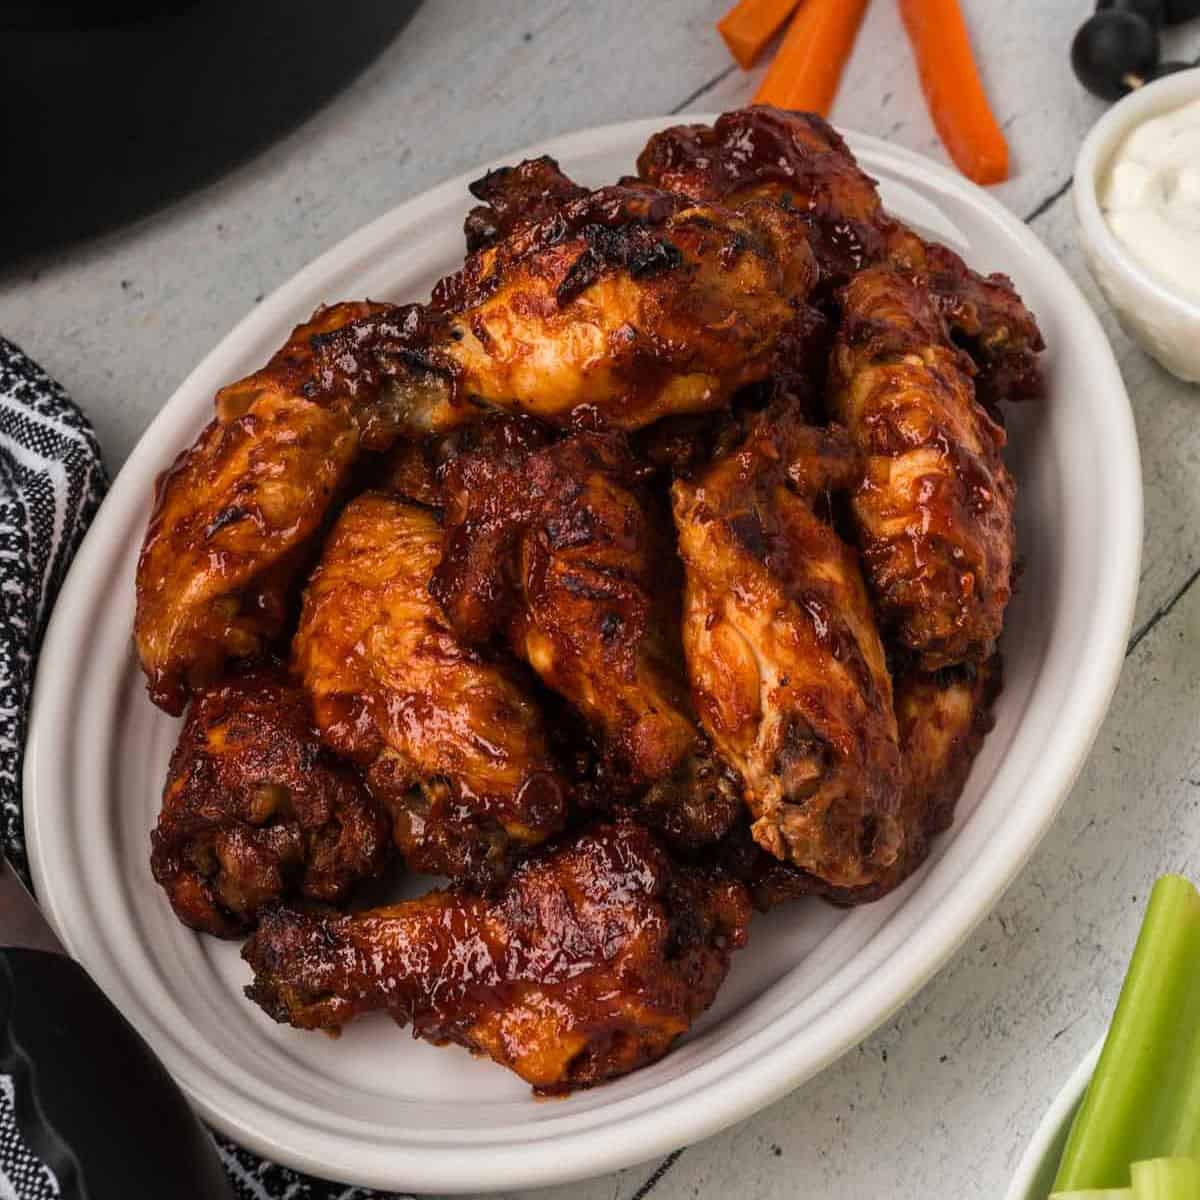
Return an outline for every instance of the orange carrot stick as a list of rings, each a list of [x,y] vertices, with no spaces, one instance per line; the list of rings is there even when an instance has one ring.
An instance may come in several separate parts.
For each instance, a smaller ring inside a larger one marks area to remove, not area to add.
[[[842,71],[851,51],[868,0],[803,0],[755,97],[755,102],[775,105],[782,108],[811,111],[827,116],[836,94]]]
[[[797,6],[800,0],[740,0],[717,24],[717,29],[734,58],[744,70],[751,67],[767,45],[783,26]]]
[[[958,0],[900,0],[900,9],[914,52],[929,111],[943,144],[960,170],[977,184],[1002,182],[1008,175],[1008,147],[991,109],[980,79]]]

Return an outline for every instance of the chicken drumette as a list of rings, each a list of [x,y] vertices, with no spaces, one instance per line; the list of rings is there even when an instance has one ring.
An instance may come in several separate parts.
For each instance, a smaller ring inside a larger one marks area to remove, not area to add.
[[[156,829],[152,833],[152,870],[181,920],[192,928],[229,938],[251,929],[263,907],[294,896],[330,903],[341,901],[356,882],[379,873],[391,850],[387,818],[367,793],[354,769],[338,762],[320,743],[304,693],[277,667],[264,667],[229,677],[194,697],[171,761]]]
[[[293,650],[295,666],[311,698],[318,727],[328,745],[365,769],[368,787],[393,813],[396,842],[412,869],[491,885],[508,873],[517,854],[561,829],[565,818],[564,785],[550,751],[540,712],[511,668],[469,647],[456,636],[429,592],[429,582],[442,555],[442,532],[432,511],[395,497],[370,492],[353,500],[341,514],[307,588]]]
[[[739,209],[771,199],[787,207],[805,222],[823,279],[823,292],[842,285],[864,266],[885,263],[920,278],[955,333],[979,363],[981,396],[988,402],[1040,395],[1042,385],[1037,356],[1044,346],[1036,321],[1004,275],[979,276],[947,247],[926,241],[883,209],[874,180],[862,171],[840,135],[817,115],[757,106],[725,113],[711,126],[677,126],[653,135],[638,160],[639,176],[650,184],[704,202]]]
[[[750,206],[741,215],[640,186],[617,186],[569,199],[541,221],[516,222],[507,236],[471,254],[462,270],[437,285],[430,305],[395,309],[358,321],[321,342],[322,387],[376,397],[416,436],[474,422],[487,408],[527,414],[555,424],[598,422],[615,429],[635,429],[668,414],[718,410],[741,386],[765,378],[781,331],[788,327],[814,284],[816,270],[798,218],[775,205]]]
[[[690,711],[678,632],[679,581],[668,513],[656,511],[643,485],[645,472],[617,434],[576,433],[556,442],[531,422],[504,420],[482,426],[472,449],[464,449],[445,471],[447,549],[431,588],[460,634],[478,643],[499,632],[550,688],[565,698],[599,735],[605,789],[639,795],[642,814],[676,839],[693,842],[720,837],[741,808],[733,777],[714,759]]]
[[[362,1013],[383,1009],[420,1038],[461,1044],[510,1068],[540,1092],[563,1092],[622,1075],[661,1057],[711,1002],[728,969],[731,954],[744,943],[750,907],[743,886],[717,874],[675,865],[645,830],[629,822],[598,827],[521,863],[501,894],[492,901],[454,889],[348,917],[278,910],[266,916],[244,952],[256,975],[246,993],[277,1020],[304,1028],[337,1029]]]
[[[291,609],[291,585],[308,561],[312,544],[334,499],[343,491],[364,439],[378,444],[388,438],[375,416],[333,388],[318,400],[309,396],[313,380],[312,339],[380,309],[369,303],[343,303],[319,310],[309,322],[298,327],[265,369],[218,392],[215,418],[158,481],[155,504],[137,568],[136,643],[154,703],[174,714],[181,712],[192,689],[216,681],[228,660],[258,656],[282,633]]]
[[[858,273],[843,291],[843,317],[833,360],[830,406],[867,458],[866,474],[854,493],[853,506],[863,557],[882,620],[928,671],[963,661],[983,662],[992,654],[1011,593],[1015,550],[1014,510],[1015,486],[1001,456],[1006,434],[975,399],[970,361],[953,344],[927,290],[889,268],[873,268]]]
[[[680,551],[686,570],[683,642],[700,720],[718,752],[740,773],[756,840],[772,854],[838,887],[863,886],[887,871],[903,851],[904,831],[899,821],[900,767],[890,674],[855,553],[815,509],[828,490],[844,488],[860,474],[857,458],[843,430],[813,428],[788,411],[765,414],[738,451],[720,458],[694,481],[677,480],[673,492]]]

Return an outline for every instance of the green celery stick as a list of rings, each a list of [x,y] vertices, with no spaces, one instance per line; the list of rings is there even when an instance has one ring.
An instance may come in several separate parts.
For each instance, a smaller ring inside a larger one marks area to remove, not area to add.
[[[1048,1200],[1136,1200],[1134,1191],[1130,1188],[1120,1188],[1116,1189],[1097,1189],[1075,1190],[1067,1192],[1053,1192]]]
[[[1155,884],[1099,1062],[1072,1126],[1055,1181],[1055,1192],[1129,1187],[1131,1163],[1156,1158],[1200,1155],[1200,895],[1189,882],[1177,876],[1165,876]]]
[[[1172,1157],[1148,1160],[1134,1163],[1131,1168],[1133,1200],[1200,1200],[1200,1159],[1189,1157]]]

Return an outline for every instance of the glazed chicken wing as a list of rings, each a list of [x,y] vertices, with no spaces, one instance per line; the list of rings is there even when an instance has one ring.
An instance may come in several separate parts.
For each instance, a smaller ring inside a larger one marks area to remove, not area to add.
[[[926,241],[883,209],[874,180],[862,171],[840,135],[815,114],[787,112],[764,105],[724,113],[712,126],[676,126],[653,136],[637,161],[640,177],[654,186],[689,196],[694,200],[738,209],[771,198],[798,214],[807,225],[826,291],[842,285],[862,267],[884,262],[922,278],[943,315],[980,365],[980,396],[988,402],[1040,395],[1042,385],[1037,357],[1044,345],[1035,320],[1004,275],[980,276],[945,246]]]
[[[567,699],[599,735],[609,785],[645,794],[644,815],[677,840],[702,841],[722,833],[741,806],[731,779],[710,756],[689,709],[678,631],[679,580],[666,512],[656,521],[641,483],[644,473],[618,435],[578,433],[554,442],[528,423],[509,420],[483,426],[476,448],[455,458],[445,475],[447,549],[431,588],[458,631],[477,642],[498,631],[551,689]]]
[[[670,413],[718,410],[739,387],[766,376],[778,337],[812,288],[816,268],[796,220],[776,207],[755,220],[648,189],[612,187],[571,200],[541,222],[518,224],[506,238],[471,255],[463,269],[436,286],[431,306],[412,306],[376,315],[340,331],[321,345],[327,387],[380,396],[414,436],[475,421],[488,408],[528,414],[558,425],[590,421],[618,429],[635,429]]]
[[[387,818],[367,793],[353,768],[337,762],[317,737],[305,695],[278,668],[264,667],[230,677],[195,695],[171,761],[156,829],[152,833],[152,870],[180,919],[190,927],[227,938],[249,931],[263,907],[294,896],[330,903],[341,901],[356,882],[379,873],[390,850]]]
[[[504,167],[490,172],[470,185],[471,194],[483,202],[469,213],[464,225],[468,254],[495,244],[513,232],[518,224],[531,223],[549,218],[565,205],[586,195],[586,191],[567,177],[553,158],[542,156],[521,163],[514,167]]]
[[[895,706],[903,765],[904,791],[897,817],[904,829],[903,849],[891,865],[870,884],[857,887],[836,887],[766,853],[753,840],[744,827],[734,831],[717,849],[717,862],[749,887],[756,908],[764,911],[805,895],[819,895],[841,906],[872,902],[896,888],[926,860],[934,837],[948,827],[975,758],[992,723],[992,706],[1000,688],[1001,666],[998,656],[980,666],[968,665],[928,674],[909,668],[895,682]]]
[[[813,507],[827,489],[844,486],[858,474],[857,459],[843,432],[806,426],[792,415],[768,413],[738,451],[719,459],[695,481],[677,480],[673,492],[680,547],[686,570],[683,647],[702,725],[719,753],[741,774],[756,841],[771,853],[838,887],[861,886],[887,872],[904,848],[899,820],[900,766],[890,675],[856,556]]]
[[[442,532],[432,511],[395,497],[369,492],[353,500],[340,515],[307,588],[293,650],[295,666],[311,698],[320,734],[331,747],[364,768],[369,789],[393,811],[396,841],[411,869],[490,885],[507,873],[517,853],[560,830],[564,821],[564,786],[548,747],[541,714],[510,669],[488,659],[458,639],[427,589],[442,554]]]
[[[265,918],[244,952],[256,975],[246,993],[277,1020],[303,1028],[337,1029],[362,1013],[383,1009],[420,1038],[463,1045],[508,1067],[540,1092],[562,1092],[603,1082],[660,1058],[710,1003],[728,970],[731,954],[744,943],[750,907],[741,885],[712,874],[674,865],[646,831],[629,822],[598,827],[521,864],[494,902],[453,889],[350,917],[278,910]]]
[[[320,403],[307,396],[313,377],[312,338],[379,310],[370,303],[347,303],[320,310],[294,333],[265,369],[217,393],[217,416],[157,482],[156,500],[137,568],[136,643],[153,702],[175,715],[182,711],[191,690],[219,679],[226,660],[259,656],[282,632],[291,608],[291,587],[335,498],[343,490],[359,450],[363,419],[332,390]]]
[[[930,671],[962,661],[984,662],[992,654],[1011,592],[1015,543],[1013,516],[1016,487],[1000,455],[1006,434],[975,399],[969,360],[953,345],[926,291],[904,275],[883,267],[858,273],[844,291],[843,318],[834,355],[831,407],[868,458],[866,475],[854,495],[853,506],[866,568],[882,620]]]

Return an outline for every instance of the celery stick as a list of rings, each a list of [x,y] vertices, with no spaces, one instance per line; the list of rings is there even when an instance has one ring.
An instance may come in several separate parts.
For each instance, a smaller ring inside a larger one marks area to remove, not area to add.
[[[1155,884],[1100,1060],[1072,1126],[1055,1181],[1055,1191],[1129,1187],[1131,1182],[1130,1167],[1134,1162],[1162,1157],[1200,1156],[1200,895],[1186,879],[1167,875]]]
[[[1074,1190],[1067,1192],[1053,1192],[1048,1200],[1136,1200],[1134,1191],[1129,1188],[1106,1189],[1096,1189]]]
[[[1174,1157],[1148,1160],[1134,1163],[1131,1168],[1133,1200],[1200,1200],[1200,1160],[1189,1157]]]

